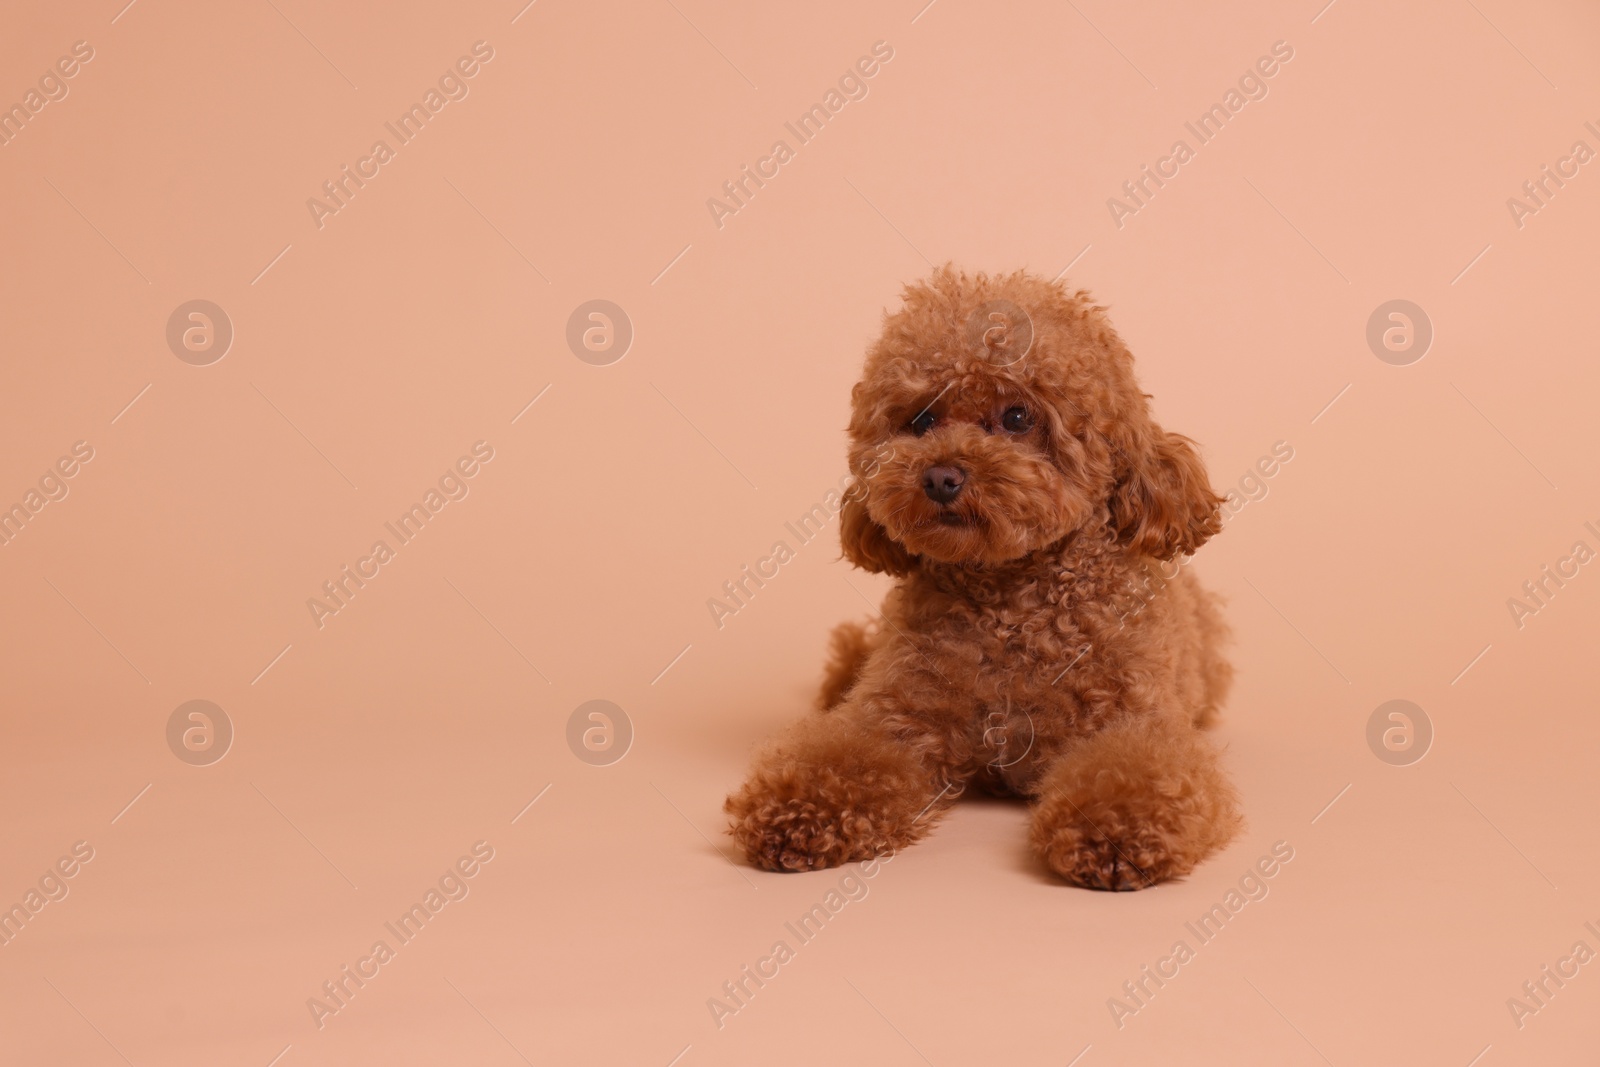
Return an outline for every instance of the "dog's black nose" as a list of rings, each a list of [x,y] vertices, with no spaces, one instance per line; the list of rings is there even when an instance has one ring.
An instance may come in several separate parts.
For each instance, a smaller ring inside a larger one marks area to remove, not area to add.
[[[926,470],[922,477],[922,486],[926,495],[937,504],[948,504],[959,495],[966,476],[960,468],[949,466],[936,466]]]

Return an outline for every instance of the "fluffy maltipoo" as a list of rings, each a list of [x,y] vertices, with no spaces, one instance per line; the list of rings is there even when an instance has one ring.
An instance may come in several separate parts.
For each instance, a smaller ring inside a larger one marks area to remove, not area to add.
[[[758,755],[748,781],[726,801],[732,833],[754,865],[777,871],[806,871],[891,853],[923,837],[968,786],[1031,801],[1031,843],[1042,863],[1069,883],[1101,889],[1135,889],[1185,875],[1241,827],[1236,794],[1205,734],[1230,683],[1231,669],[1219,651],[1227,633],[1216,604],[1182,563],[1221,527],[1219,503],[1191,441],[1158,426],[1135,379],[1132,355],[1089,296],[1022,272],[994,277],[943,269],[906,289],[902,308],[888,316],[853,393],[849,459],[855,479],[840,516],[843,554],[853,565],[897,578],[876,622],[838,627],[818,707]]]

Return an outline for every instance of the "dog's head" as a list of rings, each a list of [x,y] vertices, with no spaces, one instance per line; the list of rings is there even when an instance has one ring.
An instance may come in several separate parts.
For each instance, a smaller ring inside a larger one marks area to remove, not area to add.
[[[1102,528],[1130,552],[1163,560],[1194,551],[1220,528],[1219,501],[1189,440],[1162,430],[1153,420],[1133,374],[1132,357],[1100,309],[1084,296],[1021,271],[1007,276],[965,275],[946,267],[906,289],[902,308],[888,317],[853,394],[849,461],[859,487],[846,498],[840,530],[846,557],[862,568],[904,576],[922,559],[959,564],[1013,561],[1089,527]]]

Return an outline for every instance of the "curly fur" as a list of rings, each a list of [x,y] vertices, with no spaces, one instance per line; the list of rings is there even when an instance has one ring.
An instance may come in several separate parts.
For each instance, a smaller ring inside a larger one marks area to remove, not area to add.
[[[1132,355],[1088,296],[1021,272],[1005,276],[970,275],[945,268],[906,289],[901,309],[888,317],[853,394],[849,461],[858,486],[846,497],[840,526],[844,556],[859,567],[900,579],[884,601],[882,627],[845,623],[834,632],[818,709],[757,755],[749,780],[725,802],[733,834],[753,864],[780,872],[828,867],[896,850],[924,836],[968,785],[1031,798],[1033,848],[1046,866],[1071,884],[1129,890],[1185,875],[1241,827],[1236,794],[1205,735],[1232,677],[1219,648],[1227,634],[1215,600],[1178,561],[1220,530],[1219,500],[1190,441],[1158,427],[1134,376]],[[955,468],[964,479],[954,499],[940,502],[923,485],[931,468]]]

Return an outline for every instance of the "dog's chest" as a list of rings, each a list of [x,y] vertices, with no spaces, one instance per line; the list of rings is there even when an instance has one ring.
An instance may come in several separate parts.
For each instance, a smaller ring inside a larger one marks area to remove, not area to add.
[[[971,746],[973,767],[989,791],[1026,793],[1060,745],[1083,729],[1082,707],[1069,676],[1086,644],[1069,606],[1049,602],[1024,607],[1009,605],[1003,610],[975,614],[966,621],[964,640],[971,641],[975,668],[965,682],[970,687],[966,731]]]
[[[961,691],[951,710],[960,718],[979,749],[1001,739],[1033,734],[1063,742],[1099,726],[1131,680],[1120,658],[1106,659],[1107,651],[1126,647],[1144,621],[1123,617],[1115,592],[1129,579],[1102,556],[1056,560],[1029,573],[992,576],[992,580],[960,580],[938,575],[906,584],[899,605],[911,637],[938,666],[942,683]]]
[[[1039,587],[1000,603],[948,605],[929,619],[929,635],[938,647],[961,650],[960,661],[968,677],[953,682],[971,687],[976,713],[986,716],[997,706],[1034,707],[1044,710],[1068,707],[1070,687],[1055,686],[1089,647],[1080,604],[1067,595],[1067,589]]]

